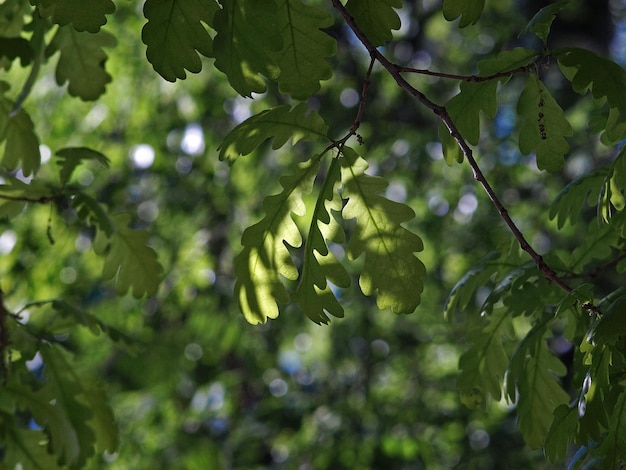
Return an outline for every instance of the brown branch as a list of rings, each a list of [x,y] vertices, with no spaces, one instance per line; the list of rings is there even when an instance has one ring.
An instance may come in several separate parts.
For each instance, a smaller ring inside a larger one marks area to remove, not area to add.
[[[461,75],[438,72],[431,71],[427,69],[420,69],[402,66],[394,64],[393,65],[398,72],[402,72],[426,75],[431,76],[467,82],[472,82],[477,83],[491,81],[497,79],[511,76],[515,74],[528,72],[536,69],[537,65],[534,63],[528,65],[519,67],[505,72],[501,72],[486,76],[470,75]]]
[[[54,201],[54,197],[47,196],[43,196],[38,198],[31,198],[24,196],[11,196],[3,194],[0,194],[0,199],[11,201],[20,202],[33,203],[37,203],[46,204]]]
[[[376,48],[359,27],[354,19],[339,0],[332,0],[333,7],[339,12],[355,35],[368,51],[371,58],[377,60],[388,72],[400,87],[406,91],[422,104],[436,114],[445,125],[464,155],[472,169],[475,180],[482,186],[501,217],[519,243],[521,248],[531,257],[542,274],[565,292],[570,293],[574,290],[562,279],[556,273],[531,246],[509,215],[507,210],[502,203],[481,170],[474,156],[473,152],[453,121],[444,106],[437,105],[407,81],[401,74],[403,68],[391,62]],[[592,304],[586,303],[582,306],[590,313],[600,314],[599,310]]]

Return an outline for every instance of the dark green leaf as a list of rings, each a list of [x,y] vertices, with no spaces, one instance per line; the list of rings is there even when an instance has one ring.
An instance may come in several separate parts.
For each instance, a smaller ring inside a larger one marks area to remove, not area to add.
[[[414,253],[423,251],[423,243],[417,235],[404,228],[401,224],[412,219],[415,215],[412,209],[406,205],[389,200],[378,194],[387,186],[387,182],[381,178],[366,175],[367,164],[352,148],[344,147],[342,161],[342,197],[348,200],[343,209],[343,219],[356,218],[356,228],[349,241],[347,249],[348,255],[353,260],[365,253],[365,260],[360,277],[359,284],[364,294],[369,296],[376,295],[378,308],[382,309],[389,308],[396,313],[412,313],[420,302],[426,268]]]
[[[28,41],[22,38],[14,38],[0,37],[0,59],[8,59],[9,63],[19,56],[20,62],[23,67],[29,64],[33,59],[33,51]]]
[[[146,0],[144,7],[144,14],[148,22],[142,30],[142,40],[147,46],[146,56],[148,60],[162,77],[169,81],[186,78],[186,70],[195,73],[200,72],[202,65],[198,52],[207,57],[212,55],[212,39],[203,24],[212,25],[213,17],[219,6],[214,0]]]
[[[558,51],[557,56],[564,75],[571,81],[573,89],[578,93],[583,94],[590,90],[594,98],[606,100],[610,108],[618,108],[620,122],[626,121],[626,96],[623,92],[626,87],[626,71],[616,63],[589,50],[574,48],[569,48]]]
[[[626,448],[624,444],[626,441],[626,391],[622,390],[610,418],[608,433],[603,439],[601,444],[596,452],[602,456],[604,468],[622,468],[626,460]]]
[[[560,229],[564,227],[565,223],[569,220],[571,224],[575,224],[580,217],[583,209],[591,205],[595,205],[601,188],[605,180],[607,173],[607,169],[599,169],[590,172],[571,182],[563,188],[551,205],[549,215],[550,219],[557,218],[557,227]]]
[[[507,373],[506,390],[508,398],[513,402],[517,401],[519,419],[518,424],[526,442],[531,448],[537,448],[543,445],[551,424],[554,411],[558,406],[569,402],[569,397],[559,384],[557,378],[566,374],[565,365],[551,353],[546,340],[550,332],[549,328],[552,317],[547,315],[545,319],[536,324],[528,333],[518,346],[511,359]]]
[[[68,147],[55,152],[58,157],[58,163],[60,167],[59,178],[62,186],[64,186],[68,183],[75,168],[86,160],[96,160],[107,168],[109,165],[109,159],[104,155],[92,149],[84,147]]]
[[[86,101],[95,100],[104,93],[106,84],[111,81],[111,77],[105,70],[105,64],[107,56],[103,49],[115,46],[117,41],[114,36],[103,30],[95,34],[79,32],[68,26],[59,28],[52,42],[52,47],[60,51],[60,57],[56,69],[56,81],[61,86],[69,81],[68,89],[69,93]]]
[[[332,70],[325,58],[332,56],[336,53],[336,41],[320,29],[333,26],[333,20],[328,11],[319,7],[305,4],[300,0],[277,0],[277,27],[282,36],[283,46],[281,50],[272,54],[280,69],[280,75],[277,79],[281,93],[290,94],[294,99],[305,100],[320,89],[320,81],[329,79],[332,75]]]
[[[281,50],[284,43],[277,24],[276,0],[241,0],[225,2],[224,7],[215,14],[213,26],[217,32],[214,42],[215,66],[226,74],[231,85],[241,96],[248,96],[265,91],[266,85],[261,75],[276,80],[281,72],[271,54]]]
[[[457,381],[459,389],[463,391],[469,391],[473,389],[478,389],[491,396],[496,400],[500,400],[502,394],[503,382],[506,370],[509,363],[509,358],[503,346],[503,336],[512,332],[512,321],[506,309],[497,309],[491,314],[481,318],[480,322],[487,325],[476,328],[470,332],[469,339],[473,346],[461,355],[459,362],[460,373]]]
[[[484,8],[485,0],[444,0],[443,5],[443,14],[447,21],[452,21],[461,16],[459,27],[462,28],[477,22]]]
[[[547,6],[538,11],[522,31],[520,32],[519,37],[526,35],[529,32],[533,33],[541,39],[545,45],[553,22],[559,12],[566,8],[569,3],[569,0],[564,0],[562,1],[558,1]]]
[[[107,22],[106,15],[115,12],[115,4],[110,0],[31,0],[38,8],[42,17],[50,17],[53,22],[61,26],[70,25],[77,31],[87,31],[93,33],[99,32],[101,26]]]
[[[398,9],[402,7],[402,0],[349,0],[346,5],[346,8],[355,20],[358,26],[375,46],[380,46],[393,38],[392,30],[398,30],[401,25],[400,19],[394,8]]]
[[[578,414],[576,408],[565,405],[560,405],[555,409],[552,423],[546,437],[545,446],[545,451],[548,458],[553,462],[559,462],[563,460],[567,454],[569,446],[573,439],[578,423]]]
[[[103,207],[92,197],[83,192],[74,190],[72,193],[72,200],[71,202],[81,220],[95,227],[104,232],[107,237],[111,237],[115,229],[112,221]]]

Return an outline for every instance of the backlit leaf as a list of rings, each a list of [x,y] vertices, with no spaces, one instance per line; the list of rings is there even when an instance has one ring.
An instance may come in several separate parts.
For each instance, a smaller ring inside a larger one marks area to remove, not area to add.
[[[359,27],[375,46],[380,46],[393,38],[392,30],[398,30],[401,25],[400,19],[394,8],[398,9],[402,7],[402,0],[349,0],[345,7],[352,16]]]
[[[519,147],[521,152],[526,155],[534,151],[536,155],[538,169],[550,171],[558,171],[564,165],[564,156],[569,150],[569,145],[564,137],[572,135],[573,131],[571,126],[564,116],[564,112],[535,74],[531,74],[528,78],[526,85],[518,101],[517,111],[521,119],[519,139]]]
[[[279,51],[282,47],[283,40],[277,26],[276,0],[238,0],[225,2],[224,7],[215,14],[213,26],[217,32],[214,42],[215,66],[226,74],[231,85],[241,96],[248,96],[265,91],[266,87],[264,80],[260,75],[273,79],[277,78],[280,71],[270,53]]]
[[[379,194],[388,184],[384,179],[364,174],[368,165],[352,148],[344,147],[342,160],[342,197],[347,200],[343,210],[343,219],[356,219],[356,227],[350,238],[347,249],[349,258],[353,260],[364,254],[365,260],[359,280],[359,284],[364,294],[369,296],[376,295],[378,308],[382,309],[389,308],[396,313],[412,313],[420,302],[426,268],[414,254],[423,250],[422,240],[415,234],[404,228],[401,224],[414,218],[415,214],[411,208],[406,205],[386,199]]]
[[[545,451],[548,458],[553,462],[558,462],[563,460],[567,454],[568,448],[573,439],[578,423],[578,416],[577,409],[564,404],[559,406],[555,409],[552,423],[546,437],[545,446]]]
[[[211,26],[215,12],[220,8],[214,0],[146,0],[144,7],[144,15],[148,21],[142,31],[142,39],[147,47],[146,55],[148,60],[162,77],[169,81],[186,78],[186,70],[195,73],[201,72],[202,64],[198,53],[208,57],[212,55],[212,39],[202,23]]]
[[[279,312],[277,302],[287,303],[289,299],[286,289],[281,280],[281,275],[289,280],[297,280],[298,272],[291,258],[287,245],[298,248],[302,242],[302,237],[292,218],[292,214],[304,216],[305,206],[302,200],[302,194],[310,192],[319,167],[319,156],[300,165],[296,174],[289,176],[284,176],[279,180],[283,188],[281,193],[265,198],[263,205],[265,215],[262,220],[246,229],[242,236],[243,249],[235,259],[235,271],[237,278],[235,286],[235,294],[239,301],[240,307],[247,321],[253,324],[264,323],[269,319],[277,318]]]
[[[233,163],[240,155],[248,155],[267,139],[273,139],[272,148],[277,149],[283,146],[290,138],[293,145],[300,141],[308,141],[329,140],[327,136],[328,127],[316,111],[309,111],[306,103],[301,103],[292,108],[288,105],[284,105],[264,111],[247,119],[232,130],[224,139],[218,150],[220,150],[219,158]]]
[[[103,49],[112,47],[116,45],[116,40],[114,36],[103,30],[95,34],[75,31],[71,26],[59,27],[50,47],[60,50],[60,55],[55,74],[57,83],[61,86],[69,81],[68,89],[69,93],[86,101],[95,100],[104,93],[106,84],[111,81],[111,76],[105,71],[105,64],[107,56]]]
[[[327,241],[342,242],[344,233],[328,210],[331,209],[337,212],[341,211],[341,199],[336,192],[336,187],[340,181],[341,169],[339,159],[333,159],[315,207],[304,249],[304,258],[300,282],[298,288],[292,298],[302,309],[307,316],[316,323],[329,323],[327,312],[336,317],[343,317],[343,308],[338,301],[329,284],[330,282],[339,287],[349,287],[350,279],[345,269],[336,259],[328,247]]]

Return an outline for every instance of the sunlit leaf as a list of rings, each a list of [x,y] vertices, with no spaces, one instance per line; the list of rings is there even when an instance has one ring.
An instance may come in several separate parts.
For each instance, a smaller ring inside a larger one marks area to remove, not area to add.
[[[534,151],[536,155],[538,169],[550,171],[557,171],[563,167],[565,154],[569,151],[569,145],[565,137],[572,135],[573,131],[571,126],[564,116],[564,112],[535,74],[531,74],[528,78],[526,85],[518,101],[517,111],[521,119],[519,139],[519,147],[521,152],[526,155]]]
[[[282,93],[291,95],[295,99],[305,100],[320,89],[320,81],[327,80],[332,76],[332,69],[326,58],[332,56],[336,53],[336,41],[320,29],[333,26],[333,18],[326,10],[316,6],[306,4],[301,0],[276,0],[277,6],[276,17],[278,21],[277,27],[282,36],[283,46],[281,50],[272,54],[280,69],[280,75],[278,79],[279,88]]]
[[[129,228],[130,215],[122,214],[111,217],[115,228],[113,234],[109,236],[103,231],[98,231],[94,245],[95,252],[105,255],[103,274],[104,279],[113,279],[118,294],[122,295],[129,291],[137,298],[147,295],[154,295],[158,288],[163,270],[157,259],[156,251],[147,245],[150,234],[144,230],[136,230]]]
[[[359,27],[365,34],[372,43],[376,46],[382,45],[393,38],[392,30],[398,30],[401,25],[400,19],[394,9],[398,9],[402,7],[402,0],[349,0],[345,7],[352,16]]]
[[[336,192],[336,187],[340,181],[341,173],[341,168],[338,158],[333,160],[316,203],[304,249],[304,258],[300,282],[298,287],[292,298],[302,309],[307,316],[316,323],[328,323],[328,313],[336,317],[343,317],[343,308],[338,301],[329,284],[330,282],[339,287],[349,287],[350,279],[346,271],[328,248],[327,241],[343,242],[343,232],[328,210],[341,211],[341,199]]]
[[[186,70],[195,73],[201,72],[202,64],[198,53],[208,57],[212,55],[212,39],[202,23],[211,26],[215,12],[220,8],[214,0],[146,0],[144,7],[144,15],[148,21],[142,31],[142,39],[147,47],[146,55],[148,60],[162,77],[169,81],[186,78]]]
[[[390,308],[394,313],[412,313],[420,302],[426,268],[414,253],[424,250],[422,240],[415,234],[405,228],[401,224],[412,219],[415,215],[412,209],[406,205],[389,200],[379,194],[389,184],[382,178],[366,175],[367,164],[352,148],[344,147],[342,161],[342,197],[348,200],[343,209],[343,218],[347,220],[356,218],[355,231],[351,234],[347,249],[348,255],[353,260],[364,254],[365,260],[359,280],[359,284],[364,294],[369,296],[376,295],[377,304],[380,309]]]
[[[105,71],[105,64],[107,56],[103,49],[115,46],[117,41],[114,36],[103,30],[95,34],[75,31],[71,26],[59,27],[50,47],[60,50],[60,55],[55,74],[57,83],[62,86],[69,81],[68,89],[69,93],[86,101],[95,100],[104,93],[106,84],[111,81],[111,76]]]
[[[56,24],[63,26],[70,24],[77,31],[87,31],[93,33],[99,32],[101,26],[107,22],[106,15],[115,12],[115,4],[110,0],[31,0],[32,3],[38,6],[40,14],[44,17],[49,17]]]
[[[283,41],[277,23],[276,0],[240,0],[225,2],[224,7],[215,14],[213,26],[217,32],[214,48],[215,56],[215,66],[226,74],[231,85],[241,96],[248,96],[265,91],[266,85],[261,75],[275,80],[281,72],[270,53],[279,51],[282,47]]]
[[[316,111],[309,111],[306,103],[301,103],[292,108],[288,105],[284,105],[264,111],[247,119],[232,130],[224,139],[219,148],[220,152],[219,158],[233,163],[240,155],[248,155],[267,139],[273,139],[272,148],[277,149],[286,144],[289,139],[295,144],[300,141],[310,141],[329,140],[327,136],[328,127]]]
[[[292,214],[304,216],[305,208],[301,195],[310,192],[319,167],[319,156],[299,165],[298,171],[294,175],[281,177],[280,182],[283,188],[281,193],[265,198],[263,205],[265,212],[263,219],[245,230],[241,241],[243,248],[235,260],[235,271],[237,278],[235,286],[235,293],[246,320],[253,324],[264,323],[269,319],[277,318],[279,312],[277,302],[286,303],[289,299],[286,289],[281,280],[281,276],[289,280],[297,280],[298,272],[291,258],[287,245],[298,248],[302,242],[302,237],[292,218]]]

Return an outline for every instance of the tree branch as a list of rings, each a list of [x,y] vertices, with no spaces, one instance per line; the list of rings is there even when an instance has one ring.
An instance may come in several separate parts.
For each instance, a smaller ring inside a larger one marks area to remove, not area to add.
[[[378,61],[394,79],[399,86],[410,94],[424,106],[431,110],[443,122],[461,150],[472,169],[475,180],[482,186],[501,217],[519,243],[521,248],[531,257],[542,274],[565,292],[569,293],[574,290],[562,279],[556,273],[531,246],[509,215],[507,210],[502,203],[481,170],[474,156],[472,150],[463,137],[444,106],[437,105],[412,85],[401,75],[402,71],[413,71],[417,69],[408,69],[397,65],[389,61],[371,42],[356,23],[354,19],[339,0],[332,0],[333,7],[339,12],[355,35],[368,51],[372,59]],[[599,309],[590,303],[586,303],[582,306],[590,313],[600,314]],[[507,72],[502,76],[508,76],[512,72]],[[452,74],[448,78],[455,78]]]

